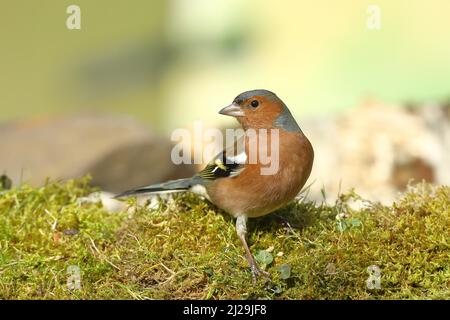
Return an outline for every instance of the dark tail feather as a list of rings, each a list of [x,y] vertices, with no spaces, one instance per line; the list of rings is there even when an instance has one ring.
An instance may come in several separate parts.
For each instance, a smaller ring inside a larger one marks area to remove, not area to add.
[[[150,185],[130,190],[114,196],[115,199],[127,197],[142,194],[160,193],[167,192],[182,192],[188,190],[192,186],[199,183],[197,176],[192,178],[182,179],[169,181],[164,183]]]

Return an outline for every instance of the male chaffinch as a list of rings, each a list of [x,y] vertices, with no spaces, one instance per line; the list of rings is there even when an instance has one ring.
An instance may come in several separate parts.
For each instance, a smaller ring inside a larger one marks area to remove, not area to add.
[[[300,192],[311,172],[314,155],[312,145],[303,133],[285,104],[272,92],[265,90],[253,90],[242,93],[235,98],[232,104],[220,110],[220,114],[235,117],[241,125],[245,133],[243,137],[214,157],[204,169],[191,178],[175,180],[142,187],[119,194],[116,198],[140,194],[170,192],[180,192],[189,191],[204,196],[211,202],[236,218],[236,228],[237,234],[244,247],[247,259],[250,265],[254,279],[260,275],[268,274],[259,268],[247,244],[246,237],[247,230],[246,225],[247,219],[266,215],[287,204]],[[267,161],[262,162],[261,151],[273,155],[278,152],[277,166],[275,171],[264,174],[262,169],[267,168]],[[250,132],[259,143],[252,143]],[[278,133],[274,136],[268,135],[269,131]],[[236,155],[234,150],[240,148],[241,152]],[[255,161],[254,153],[261,155]]]

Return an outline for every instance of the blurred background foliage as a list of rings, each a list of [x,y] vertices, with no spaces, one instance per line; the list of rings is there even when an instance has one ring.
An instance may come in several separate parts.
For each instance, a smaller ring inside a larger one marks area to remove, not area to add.
[[[371,96],[394,103],[409,101],[443,101],[450,93],[450,60],[449,21],[450,1],[444,0],[387,1],[343,0],[296,1],[180,0],[163,1],[51,0],[30,1],[20,0],[2,0],[0,14],[1,49],[0,54],[0,121],[45,114],[73,113],[83,111],[109,112],[134,115],[161,132],[171,132],[174,128],[188,126],[198,118],[213,126],[232,120],[217,116],[217,111],[241,92],[249,89],[264,88],[274,91],[290,106],[297,118],[314,114],[334,113],[356,106],[364,97]],[[67,17],[66,9],[71,3],[81,7],[81,30],[68,30],[65,24]],[[373,3],[381,8],[381,30],[369,30],[366,25],[368,5]]]

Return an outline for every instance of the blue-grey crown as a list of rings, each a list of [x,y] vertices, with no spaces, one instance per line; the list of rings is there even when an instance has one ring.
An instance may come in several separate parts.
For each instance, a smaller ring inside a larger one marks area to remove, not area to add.
[[[246,100],[254,96],[260,96],[277,98],[278,99],[276,95],[272,92],[267,90],[262,89],[258,89],[256,90],[252,90],[244,92],[238,95],[234,100],[234,102],[241,102]]]

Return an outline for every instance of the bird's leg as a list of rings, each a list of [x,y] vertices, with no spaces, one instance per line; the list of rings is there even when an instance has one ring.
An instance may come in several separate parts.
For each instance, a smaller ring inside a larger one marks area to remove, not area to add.
[[[243,215],[239,215],[237,218],[236,223],[236,228],[237,234],[243,245],[246,252],[246,257],[248,261],[252,272],[254,282],[255,281],[257,276],[269,276],[269,273],[259,268],[247,244],[246,238],[247,230],[246,224],[247,222],[247,216]]]

